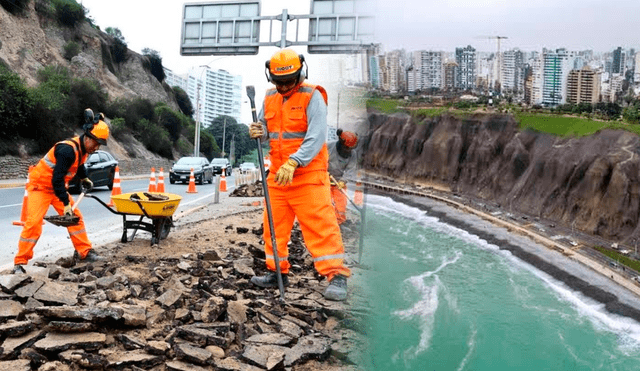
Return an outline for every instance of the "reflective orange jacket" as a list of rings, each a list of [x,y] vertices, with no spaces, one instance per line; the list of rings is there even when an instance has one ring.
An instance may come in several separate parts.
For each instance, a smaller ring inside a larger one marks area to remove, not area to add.
[[[74,177],[78,170],[79,165],[84,163],[89,155],[86,153],[79,157],[81,146],[80,139],[77,135],[76,137],[56,143],[38,163],[30,173],[29,185],[42,190],[53,190],[52,180],[53,176],[53,172],[56,165],[56,159],[54,154],[56,147],[60,144],[66,144],[72,147],[76,155],[76,159],[69,169],[64,179],[66,185]]]
[[[267,91],[264,103],[264,117],[266,121],[270,147],[269,155],[271,162],[270,173],[275,174],[282,164],[294,153],[300,148],[308,128],[307,108],[315,89],[321,93],[326,104],[328,100],[326,90],[320,86],[303,83],[296,92],[283,102],[283,96],[274,88]],[[315,171],[328,171],[328,152],[326,142],[320,151],[308,165],[296,168],[294,175]]]

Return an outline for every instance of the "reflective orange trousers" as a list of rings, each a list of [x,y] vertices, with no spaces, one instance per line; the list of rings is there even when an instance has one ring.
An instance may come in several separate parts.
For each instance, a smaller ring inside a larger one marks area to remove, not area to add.
[[[61,215],[64,211],[64,205],[55,195],[53,190],[44,190],[36,189],[28,183],[27,188],[28,195],[27,200],[27,214],[25,224],[21,233],[18,245],[18,252],[14,259],[14,264],[26,265],[33,256],[33,250],[42,233],[42,223],[50,205]],[[75,213],[80,218],[78,224],[67,228],[70,237],[74,247],[83,258],[92,247],[87,235],[82,214],[76,208]],[[70,198],[71,206],[75,202]]]
[[[335,214],[338,224],[341,224],[345,222],[347,218],[346,217],[347,202],[348,200],[346,195],[336,186],[331,185],[331,192],[332,202],[335,212]],[[346,193],[346,186],[344,190]]]
[[[281,272],[285,274],[289,272],[290,264],[288,260],[288,243],[290,239],[290,235],[296,216],[299,223],[306,246],[314,261],[314,265],[318,273],[331,280],[335,274],[350,276],[350,270],[344,266],[344,248],[339,228],[332,205],[328,175],[327,171],[307,173],[302,177],[294,177],[293,184],[282,187],[273,182],[273,174],[268,179],[269,192]],[[276,270],[266,208],[265,206],[264,217],[264,236],[267,268],[272,271]]]

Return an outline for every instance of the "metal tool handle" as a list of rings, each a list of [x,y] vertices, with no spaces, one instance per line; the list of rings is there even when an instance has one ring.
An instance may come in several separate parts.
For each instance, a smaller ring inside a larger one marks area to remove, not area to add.
[[[339,189],[351,203],[359,212],[362,212],[362,209],[357,205],[355,203],[352,199],[347,193],[344,189]],[[330,176],[330,180],[334,183],[337,184],[338,182],[332,175],[328,175]]]
[[[277,276],[278,286],[281,295],[280,302],[285,303],[284,288],[279,261],[276,237],[274,228],[272,212],[268,189],[263,154],[261,142],[260,138],[256,138],[258,150],[258,160],[262,178],[262,182],[265,198],[265,202],[268,218],[269,227]],[[246,87],[247,95],[250,101],[252,112],[253,121],[258,123],[255,101],[255,87],[250,85]]]

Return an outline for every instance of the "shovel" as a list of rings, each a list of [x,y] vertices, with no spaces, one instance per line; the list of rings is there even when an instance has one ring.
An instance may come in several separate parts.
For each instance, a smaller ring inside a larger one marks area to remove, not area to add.
[[[62,214],[64,215],[47,216],[43,218],[52,224],[57,226],[68,227],[78,225],[80,217],[76,215],[68,215]],[[80,203],[88,190],[87,189],[83,189],[80,195],[77,200],[72,207],[73,212]]]
[[[278,286],[280,293],[280,302],[284,304],[285,302],[285,294],[279,261],[276,237],[274,228],[272,212],[267,183],[267,181],[261,143],[260,138],[257,138],[258,157],[262,180],[263,188],[265,199],[265,204],[267,212],[274,259],[276,269]],[[255,87],[251,85],[246,87],[246,92],[251,104],[252,114],[254,122],[258,122],[255,103]]]

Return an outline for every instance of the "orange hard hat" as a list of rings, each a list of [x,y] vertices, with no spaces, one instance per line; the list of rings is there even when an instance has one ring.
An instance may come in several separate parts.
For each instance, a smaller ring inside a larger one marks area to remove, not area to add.
[[[102,145],[107,145],[107,140],[109,136],[109,128],[107,124],[100,120],[97,124],[95,124],[91,130],[86,132],[89,137],[95,140]]]
[[[304,58],[303,54],[298,54],[294,51],[290,49],[282,49],[273,54],[270,60],[265,63],[266,68],[268,71],[268,77],[269,81],[282,81],[294,78],[300,79]]]
[[[348,148],[354,148],[357,146],[358,138],[356,134],[352,132],[348,131],[343,131],[339,134],[339,138],[342,144]]]

